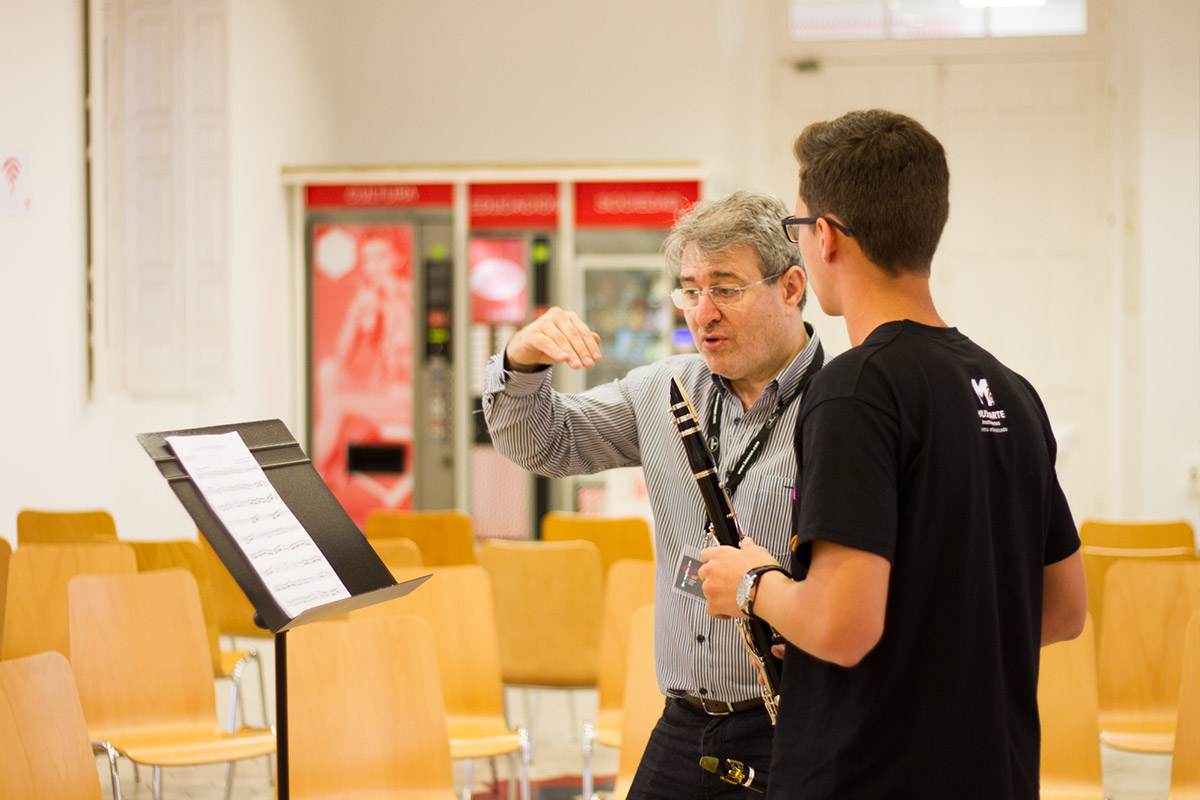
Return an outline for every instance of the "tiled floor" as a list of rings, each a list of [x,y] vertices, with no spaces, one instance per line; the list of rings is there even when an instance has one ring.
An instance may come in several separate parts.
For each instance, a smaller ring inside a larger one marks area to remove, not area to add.
[[[582,771],[581,724],[594,717],[595,691],[536,691],[534,732],[535,748],[530,777],[535,781],[577,780]],[[1111,800],[1166,800],[1170,775],[1170,756],[1143,756],[1107,749],[1103,753],[1105,796]],[[163,770],[163,796],[168,800],[221,800],[224,796],[224,766],[218,765],[198,768],[176,768]],[[271,800],[275,795],[265,759],[243,762],[236,768],[233,797],[243,800]],[[123,761],[120,766],[122,794],[126,800],[148,800],[153,797],[151,782],[153,774],[151,769],[140,769],[140,781],[135,782],[132,765]],[[245,708],[251,724],[260,724],[258,675],[251,669],[243,680]],[[599,746],[593,760],[598,781],[616,774],[617,752]],[[527,724],[526,690],[511,689],[505,694],[514,724]],[[269,702],[273,704],[273,652],[270,640],[255,644],[264,656]],[[486,762],[479,762],[474,771],[477,796],[490,797],[490,769]],[[105,799],[113,797],[106,762],[96,759]],[[228,695],[228,686],[218,686],[218,707],[224,716]],[[463,765],[455,764],[455,776],[460,795],[464,777]],[[496,761],[501,781],[507,778],[507,759]],[[555,796],[578,796],[578,789],[574,793],[558,791]]]

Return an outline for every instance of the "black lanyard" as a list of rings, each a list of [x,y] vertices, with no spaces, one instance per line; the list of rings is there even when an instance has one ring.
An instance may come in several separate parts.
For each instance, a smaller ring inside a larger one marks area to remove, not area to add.
[[[725,475],[724,488],[731,497],[749,469],[761,454],[770,432],[791,403],[801,394],[810,380],[823,367],[824,359],[822,344],[818,341],[815,353],[793,391],[785,398],[781,398],[759,432],[751,441],[736,462],[734,469]],[[724,395],[719,389],[715,394],[710,412],[707,436],[707,442],[712,454],[714,463],[720,465],[720,432]]]

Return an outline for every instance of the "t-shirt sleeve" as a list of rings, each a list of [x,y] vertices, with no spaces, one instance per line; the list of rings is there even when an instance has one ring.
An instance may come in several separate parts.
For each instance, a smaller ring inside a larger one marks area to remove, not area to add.
[[[812,541],[823,540],[871,552],[892,560],[895,550],[898,516],[898,427],[895,419],[885,411],[861,398],[842,397],[823,400],[802,412],[797,443],[800,477],[795,533],[797,554],[807,563],[807,552]]]

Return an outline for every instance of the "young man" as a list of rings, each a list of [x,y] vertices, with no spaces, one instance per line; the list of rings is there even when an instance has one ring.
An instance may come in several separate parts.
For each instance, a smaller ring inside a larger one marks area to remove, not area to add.
[[[798,244],[823,311],[844,317],[853,347],[833,360],[814,380],[802,403],[796,442],[799,465],[792,577],[778,570],[775,556],[755,546],[707,549],[701,574],[712,615],[753,615],[767,621],[787,640],[779,723],[769,775],[769,798],[1038,798],[1040,732],[1036,694],[1039,646],[1079,635],[1087,610],[1079,539],[1054,468],[1056,445],[1042,404],[1030,384],[942,320],[929,293],[929,268],[948,213],[949,174],[942,145],[913,119],[877,109],[807,126],[794,146],[800,169],[795,216],[783,222],[790,238]]]
[[[700,353],[672,356],[631,371],[626,377],[574,396],[552,391],[548,365],[592,367],[599,358],[598,337],[574,314],[553,308],[513,337],[502,355],[493,356],[485,374],[484,412],[496,449],[528,470],[554,477],[642,465],[655,521],[657,571],[655,641],[658,681],[669,700],[652,735],[629,795],[634,798],[740,797],[745,789],[727,784],[698,766],[701,756],[737,759],[762,770],[770,758],[772,729],[756,678],[734,625],[709,618],[696,575],[705,541],[707,515],[670,411],[669,381],[678,378],[715,443],[721,472],[742,476],[730,483],[733,505],[747,532],[777,558],[787,555],[795,458],[791,437],[805,380],[824,360],[817,336],[801,319],[807,281],[798,254],[778,225],[785,204],[761,193],[744,191],[699,204],[675,225],[664,246],[668,267],[680,286],[670,296],[683,312]]]

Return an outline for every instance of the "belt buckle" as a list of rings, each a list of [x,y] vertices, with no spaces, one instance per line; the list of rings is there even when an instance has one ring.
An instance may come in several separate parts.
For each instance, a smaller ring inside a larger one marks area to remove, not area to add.
[[[700,706],[706,714],[714,716],[727,716],[733,713],[732,703],[724,701],[709,701],[707,698],[699,697]],[[709,702],[716,704],[716,708],[709,708]]]

